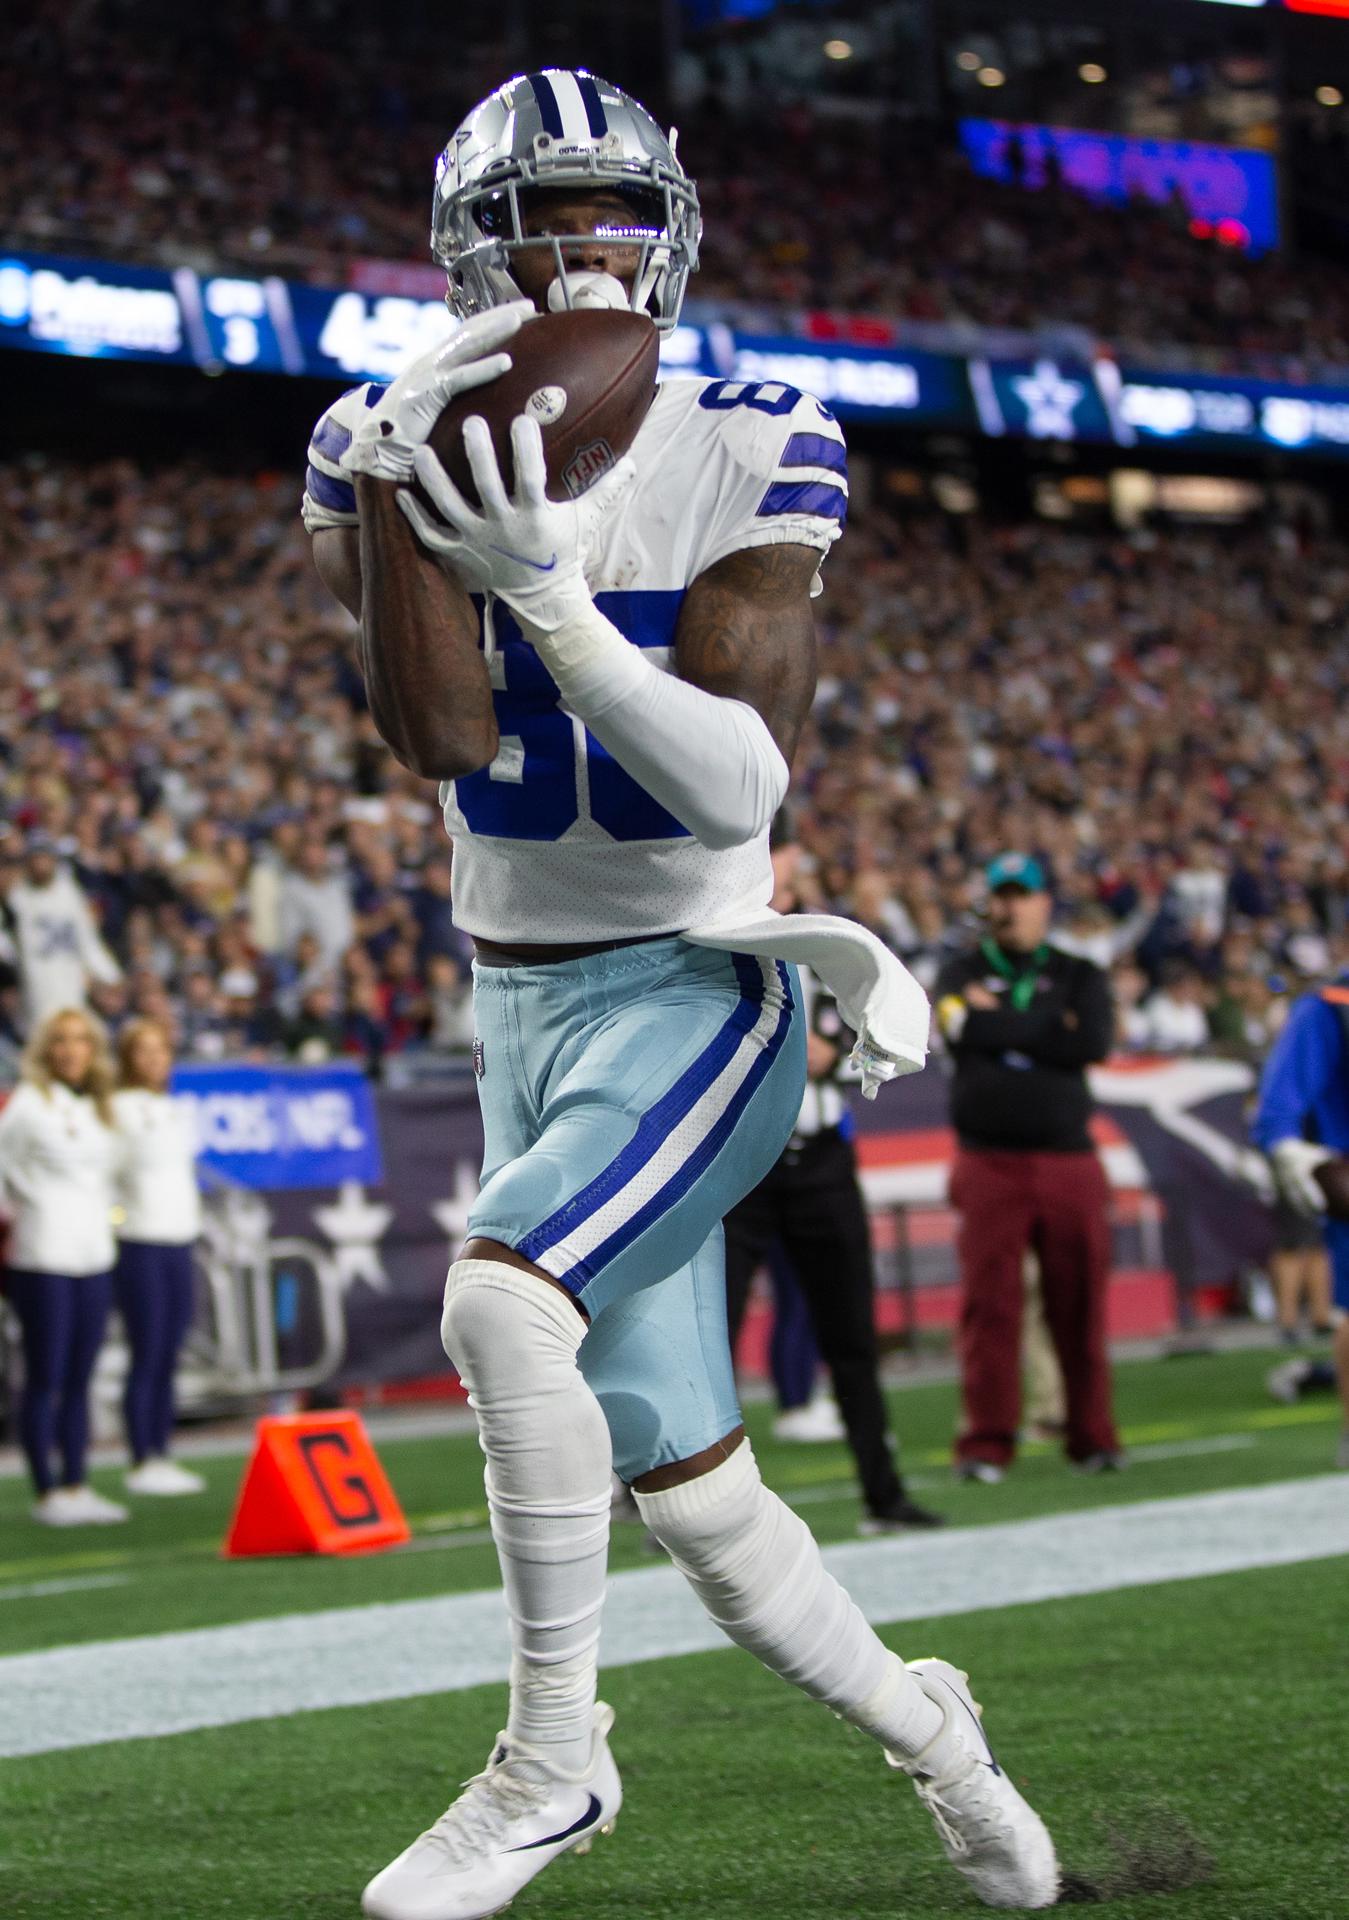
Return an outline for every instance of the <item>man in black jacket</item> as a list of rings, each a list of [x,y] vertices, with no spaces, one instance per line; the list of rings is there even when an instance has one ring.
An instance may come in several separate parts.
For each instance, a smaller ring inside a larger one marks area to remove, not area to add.
[[[960,1217],[958,1244],[962,1291],[960,1338],[964,1419],[956,1444],[957,1471],[965,1478],[997,1481],[1013,1457],[1020,1418],[1020,1338],[1025,1250],[1032,1249],[1039,1263],[1046,1319],[1062,1366],[1067,1400],[1067,1452],[1083,1469],[1100,1470],[1121,1464],[1105,1339],[1105,1315],[1110,1256],[1107,1183],[1088,1132],[1092,1104],[1085,1068],[1106,1056],[1112,1036],[1107,976],[1092,962],[1057,951],[1046,939],[1052,904],[1038,860],[1009,852],[988,868],[988,934],[973,951],[948,961],[935,984],[937,1018],[955,1064],[951,1114],[959,1145],[949,1195]]]
[[[874,1275],[870,1231],[853,1145],[854,1123],[842,1087],[853,1041],[832,995],[803,967],[800,977],[807,1036],[807,1085],[794,1134],[775,1167],[725,1218],[729,1329],[734,1350],[755,1272],[775,1243],[782,1247],[805,1296],[816,1341],[828,1367],[867,1509],[860,1531],[870,1534],[942,1525],[942,1518],[909,1498],[897,1465],[879,1374]],[[782,808],[773,827],[774,908],[787,914],[802,907],[799,882],[800,853],[787,807]]]

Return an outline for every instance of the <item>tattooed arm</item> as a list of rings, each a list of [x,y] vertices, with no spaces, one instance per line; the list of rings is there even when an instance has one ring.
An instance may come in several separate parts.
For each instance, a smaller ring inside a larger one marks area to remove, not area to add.
[[[713,565],[691,584],[681,608],[675,643],[675,662],[681,679],[719,697],[742,701],[758,712],[789,765],[814,696],[816,673],[815,632],[809,592],[822,558],[815,548],[792,544],[773,544],[742,549]]]
[[[359,622],[358,653],[375,727],[402,764],[426,779],[458,779],[490,763],[498,747],[497,726],[475,609],[462,585],[422,550],[395,504],[393,485],[360,475],[355,481],[360,527],[327,528],[313,534],[315,566],[331,592]]]

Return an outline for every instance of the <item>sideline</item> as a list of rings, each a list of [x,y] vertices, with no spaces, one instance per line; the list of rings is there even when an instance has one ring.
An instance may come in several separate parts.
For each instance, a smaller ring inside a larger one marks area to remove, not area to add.
[[[506,1679],[509,1663],[502,1595],[493,1591],[276,1617],[234,1625],[96,1643],[0,1658],[0,1757],[13,1757],[457,1690]],[[1334,1474],[1259,1487],[1146,1502],[930,1535],[826,1547],[824,1559],[871,1621],[892,1623],[1349,1554],[1349,1506],[1344,1475]],[[613,1667],[724,1647],[726,1643],[672,1567],[620,1571],[611,1580],[605,1616],[604,1664]]]

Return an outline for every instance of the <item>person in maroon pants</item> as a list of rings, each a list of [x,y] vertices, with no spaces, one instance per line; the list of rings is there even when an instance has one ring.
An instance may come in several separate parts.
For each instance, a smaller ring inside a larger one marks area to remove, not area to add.
[[[1055,949],[1047,938],[1052,903],[1039,861],[1009,852],[988,867],[988,932],[975,949],[949,960],[935,987],[937,1018],[954,1063],[952,1119],[959,1143],[949,1195],[959,1217],[958,1252],[961,1282],[960,1351],[964,1418],[956,1442],[956,1471],[963,1478],[996,1483],[1014,1457],[1021,1412],[1020,1360],[1024,1254],[1029,1247],[1038,1259],[1045,1313],[1066,1383],[1067,1455],[1084,1471],[1112,1470],[1124,1463],[1113,1418],[1105,1320],[1111,1246],[1106,1179],[1088,1132],[1092,1104],[1085,1069],[1109,1051],[1112,1021],[1107,975],[1093,963]]]

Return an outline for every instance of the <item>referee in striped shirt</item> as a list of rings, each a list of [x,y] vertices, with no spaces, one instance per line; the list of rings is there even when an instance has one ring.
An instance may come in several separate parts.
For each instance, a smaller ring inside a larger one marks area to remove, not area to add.
[[[879,1357],[874,1318],[875,1284],[870,1234],[853,1145],[854,1122],[839,1081],[853,1041],[832,996],[802,967],[801,981],[807,1032],[807,1084],[796,1129],[774,1169],[725,1218],[728,1306],[732,1347],[737,1339],[754,1274],[775,1242],[781,1247],[806,1299],[819,1350],[829,1370],[867,1509],[860,1531],[867,1533],[943,1525],[942,1517],[909,1500],[899,1472],[878,1373]],[[774,833],[775,907],[787,913],[799,905],[795,879],[800,849],[785,835],[780,814]]]

